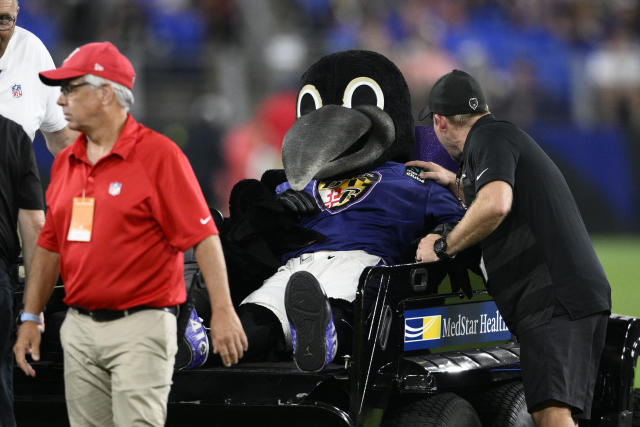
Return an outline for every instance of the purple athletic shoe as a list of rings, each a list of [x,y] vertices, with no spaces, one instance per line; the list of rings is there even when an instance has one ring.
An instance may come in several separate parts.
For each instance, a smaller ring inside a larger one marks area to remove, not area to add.
[[[208,359],[210,345],[208,335],[202,321],[198,316],[195,309],[193,309],[189,318],[181,344],[186,349],[187,357],[185,358],[182,366],[175,366],[179,370],[190,370],[202,366]]]
[[[305,271],[301,271],[293,274],[289,280],[285,293],[285,307],[292,334],[294,360],[298,368],[303,371],[320,372],[333,360],[337,351],[338,341],[330,306],[327,298],[321,286],[312,274]]]

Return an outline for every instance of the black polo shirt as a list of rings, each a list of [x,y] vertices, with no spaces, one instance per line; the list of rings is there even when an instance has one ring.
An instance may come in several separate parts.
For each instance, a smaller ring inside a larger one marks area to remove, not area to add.
[[[488,277],[487,288],[494,298],[508,326],[517,334],[548,321],[554,313],[568,313],[574,320],[597,312],[609,311],[611,307],[610,286],[595,252],[575,201],[563,176],[555,164],[530,136],[509,122],[496,120],[492,115],[485,115],[477,121],[468,134],[462,157],[462,184],[466,202],[469,206],[483,185],[496,180],[507,182],[513,188],[513,204],[510,212],[497,229],[482,241],[483,262]]]
[[[0,115],[0,268],[5,268],[16,263],[20,250],[17,232],[18,209],[37,210],[44,208],[42,190],[38,170],[31,140],[20,125]]]

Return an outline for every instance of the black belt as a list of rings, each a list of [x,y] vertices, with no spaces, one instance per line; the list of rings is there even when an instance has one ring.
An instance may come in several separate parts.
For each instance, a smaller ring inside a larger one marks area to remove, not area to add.
[[[143,310],[160,310],[165,311],[177,316],[178,312],[178,306],[161,307],[141,306],[137,306],[123,310],[110,310],[106,309],[88,310],[77,307],[71,307],[81,314],[89,316],[95,321],[102,322],[116,320]]]

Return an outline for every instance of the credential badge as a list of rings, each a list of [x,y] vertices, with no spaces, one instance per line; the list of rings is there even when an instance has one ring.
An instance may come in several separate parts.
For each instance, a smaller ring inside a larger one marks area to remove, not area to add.
[[[469,105],[471,109],[476,110],[479,104],[478,99],[474,97],[473,97],[469,99]]]
[[[112,182],[111,184],[110,182],[108,193],[112,196],[117,196],[120,194],[122,186],[122,183],[118,182]]]

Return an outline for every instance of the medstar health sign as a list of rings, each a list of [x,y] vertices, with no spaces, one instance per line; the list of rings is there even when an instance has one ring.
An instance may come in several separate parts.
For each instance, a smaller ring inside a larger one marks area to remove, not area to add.
[[[445,346],[506,340],[510,339],[511,335],[493,300],[485,302],[453,305],[414,310],[408,310],[404,312],[405,324],[404,351],[423,349]]]

